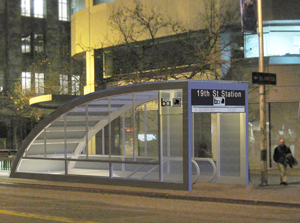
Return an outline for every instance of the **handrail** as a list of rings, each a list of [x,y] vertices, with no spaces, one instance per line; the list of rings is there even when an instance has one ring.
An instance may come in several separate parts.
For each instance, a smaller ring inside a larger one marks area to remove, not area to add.
[[[195,184],[197,182],[200,176],[200,168],[198,164],[192,159],[192,163],[195,165],[197,173],[197,177],[195,181],[192,183]],[[147,164],[143,164],[143,165],[139,167],[134,171],[126,177],[126,179],[130,178],[133,175],[139,170],[145,166],[151,164],[151,163]],[[160,165],[155,165],[155,166],[143,175],[140,179],[143,179],[158,167]],[[168,157],[167,159],[166,157],[163,163],[163,164],[171,160],[172,161],[176,160],[180,160],[181,158],[174,157],[172,158]],[[157,161],[155,160],[151,160],[152,162]]]
[[[195,159],[202,161],[209,161],[211,164],[213,168],[213,172],[212,177],[208,182],[209,183],[213,181],[217,172],[217,169],[215,163],[210,159],[212,158],[198,158],[198,157]],[[192,160],[194,160],[193,158]]]

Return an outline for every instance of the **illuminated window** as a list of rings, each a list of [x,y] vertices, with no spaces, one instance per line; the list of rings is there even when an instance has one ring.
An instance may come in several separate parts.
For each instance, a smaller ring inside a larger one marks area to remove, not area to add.
[[[80,95],[80,75],[76,75],[72,76],[72,94],[75,95]]]
[[[61,94],[68,94],[68,75],[62,74],[60,76],[60,82]]]
[[[72,7],[72,14],[75,13],[75,12],[85,8],[85,0],[72,0],[71,9]]]
[[[68,0],[59,0],[58,4],[59,6],[59,20],[64,21],[68,21],[70,20],[69,13],[69,7]]]
[[[0,71],[0,91],[1,93],[4,89],[4,76],[3,71]]]
[[[277,56],[294,55],[300,55],[300,27],[298,24],[292,25],[281,25],[276,21],[269,21],[270,25],[264,28],[264,56],[269,57]],[[259,57],[259,51],[258,34],[245,34],[244,48],[245,50],[245,58],[252,58]]]
[[[110,2],[115,0],[95,0],[93,1],[94,5],[105,3]]]
[[[44,94],[44,73],[35,73],[35,92],[38,94]]]
[[[30,90],[31,86],[31,73],[29,72],[22,72],[21,77],[22,86],[22,90]]]
[[[24,16],[30,17],[31,13],[31,9],[30,4],[31,6],[31,0],[22,0],[21,3],[21,15]]]
[[[30,53],[31,51],[31,36],[29,35],[25,35],[27,36],[22,37],[21,42],[22,42],[21,47],[22,54],[23,53]]]
[[[45,52],[44,51],[44,38],[42,34],[34,34],[34,49],[36,50],[33,50],[37,53]]]
[[[23,16],[32,17],[30,16],[37,18],[44,18],[45,16],[45,1],[43,0],[22,0],[21,3],[21,15]]]
[[[34,7],[33,9],[34,13],[34,17],[39,18],[44,18],[44,0],[33,0],[34,4],[33,3]]]
[[[40,53],[44,52],[44,35],[42,34],[36,34],[32,35],[30,34],[28,35],[24,35],[21,40],[22,44],[21,45],[21,49],[22,53],[32,53],[30,52]],[[32,38],[33,40],[33,45],[32,42]]]

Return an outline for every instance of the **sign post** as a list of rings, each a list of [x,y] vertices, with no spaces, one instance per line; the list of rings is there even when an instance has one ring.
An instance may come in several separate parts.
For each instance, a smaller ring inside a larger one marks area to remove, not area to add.
[[[263,185],[268,185],[267,178],[267,159],[266,138],[266,134],[265,113],[265,85],[276,85],[276,74],[267,73],[259,72],[252,72],[252,83],[255,84],[259,84],[260,104],[260,141],[261,161],[261,184],[259,185],[265,186]]]
[[[266,138],[266,131],[265,110],[265,85],[261,84],[259,86],[259,93],[260,115],[260,142],[261,164],[261,184],[259,185],[263,186],[268,185],[267,174],[267,159]],[[264,66],[263,61],[264,63],[263,57],[264,59],[263,46],[263,34],[262,13],[262,0],[257,0],[258,23],[259,47],[259,72],[264,72]]]
[[[252,72],[252,83],[254,84],[271,85],[276,85],[276,74],[268,73],[256,72]]]

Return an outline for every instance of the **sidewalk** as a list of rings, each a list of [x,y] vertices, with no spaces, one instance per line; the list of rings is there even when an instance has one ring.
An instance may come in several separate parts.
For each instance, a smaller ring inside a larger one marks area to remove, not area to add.
[[[268,186],[259,186],[260,182],[260,171],[254,170],[250,170],[250,181],[249,185],[230,185],[211,183],[197,183],[193,185],[193,191],[185,191],[169,190],[129,187],[92,184],[61,182],[46,181],[19,179],[8,178],[8,172],[0,172],[0,185],[6,185],[18,187],[32,187],[56,190],[79,191],[93,193],[102,193],[119,194],[135,196],[153,197],[158,198],[179,199],[214,202],[235,203],[253,205],[279,206],[300,208],[300,169],[288,169],[288,186],[279,185],[279,175],[276,169],[268,170]]]

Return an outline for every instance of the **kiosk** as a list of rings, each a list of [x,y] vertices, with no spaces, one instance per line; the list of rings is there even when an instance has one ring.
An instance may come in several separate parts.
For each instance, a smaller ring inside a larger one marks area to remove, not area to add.
[[[168,81],[152,82],[118,87],[92,93],[75,99],[57,109],[37,125],[23,142],[16,156],[9,177],[47,180],[68,181],[105,184],[160,188],[184,190],[192,190],[192,184],[198,182],[213,182],[232,184],[248,184],[248,149],[247,145],[248,119],[248,84],[241,82],[183,80],[179,81]]]

